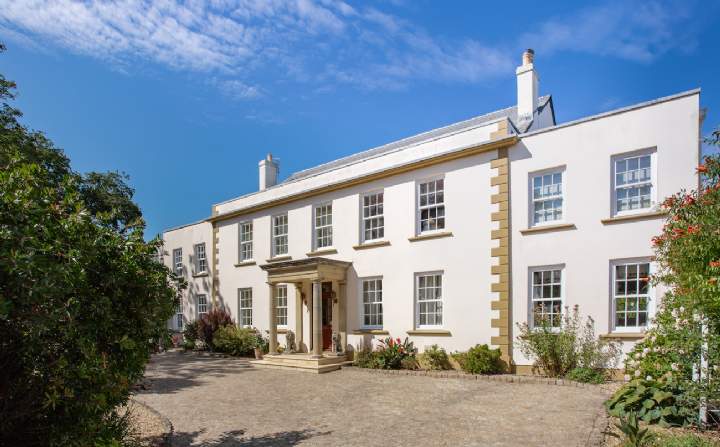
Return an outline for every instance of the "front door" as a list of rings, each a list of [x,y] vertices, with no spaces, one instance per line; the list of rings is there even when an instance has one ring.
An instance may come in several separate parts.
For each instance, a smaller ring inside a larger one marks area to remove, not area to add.
[[[322,346],[323,350],[331,350],[332,334],[332,306],[333,302],[332,295],[332,282],[324,282],[321,287],[322,292]]]

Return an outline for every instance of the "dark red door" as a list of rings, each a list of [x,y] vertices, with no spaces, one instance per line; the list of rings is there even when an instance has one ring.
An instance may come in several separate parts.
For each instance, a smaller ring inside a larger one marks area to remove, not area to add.
[[[330,350],[332,341],[332,285],[330,282],[322,283],[322,346],[323,350]]]

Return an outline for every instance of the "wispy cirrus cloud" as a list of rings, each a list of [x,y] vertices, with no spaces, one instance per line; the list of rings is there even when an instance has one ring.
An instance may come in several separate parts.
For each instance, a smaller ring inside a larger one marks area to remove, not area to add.
[[[114,1],[30,0],[0,0],[0,37],[38,46],[59,47],[106,61],[129,72],[137,65],[150,62],[175,70],[200,73],[228,97],[240,100],[250,100],[272,95],[273,84],[290,82],[311,84],[311,92],[331,91],[335,85],[349,84],[363,89],[401,89],[416,81],[456,83],[475,83],[511,72],[520,48],[530,45],[545,54],[572,51],[612,56],[634,61],[648,62],[671,50],[689,45],[689,34],[677,31],[688,22],[684,4],[659,2],[615,2],[586,8],[548,19],[518,38],[507,36],[495,44],[472,37],[446,39],[402,17],[360,3],[356,5],[334,0],[118,0]]]

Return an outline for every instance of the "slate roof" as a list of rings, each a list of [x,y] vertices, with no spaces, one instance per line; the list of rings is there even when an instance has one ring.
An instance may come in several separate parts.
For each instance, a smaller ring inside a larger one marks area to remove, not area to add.
[[[338,168],[409,147],[425,141],[434,139],[478,126],[505,117],[509,118],[518,133],[522,133],[531,130],[532,123],[518,123],[517,106],[512,106],[443,127],[419,134],[384,145],[367,150],[294,173],[279,184],[287,183],[333,170]],[[551,96],[547,95],[538,98],[538,112],[542,111],[551,101]]]

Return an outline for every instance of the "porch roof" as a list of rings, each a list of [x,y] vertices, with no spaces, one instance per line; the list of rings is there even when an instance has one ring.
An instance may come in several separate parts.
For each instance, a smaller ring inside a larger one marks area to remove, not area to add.
[[[343,261],[320,257],[314,257],[303,259],[268,263],[259,267],[268,273],[268,282],[273,284],[278,283],[296,283],[306,281],[320,281],[329,280],[344,281],[348,267],[352,264],[351,262]]]

